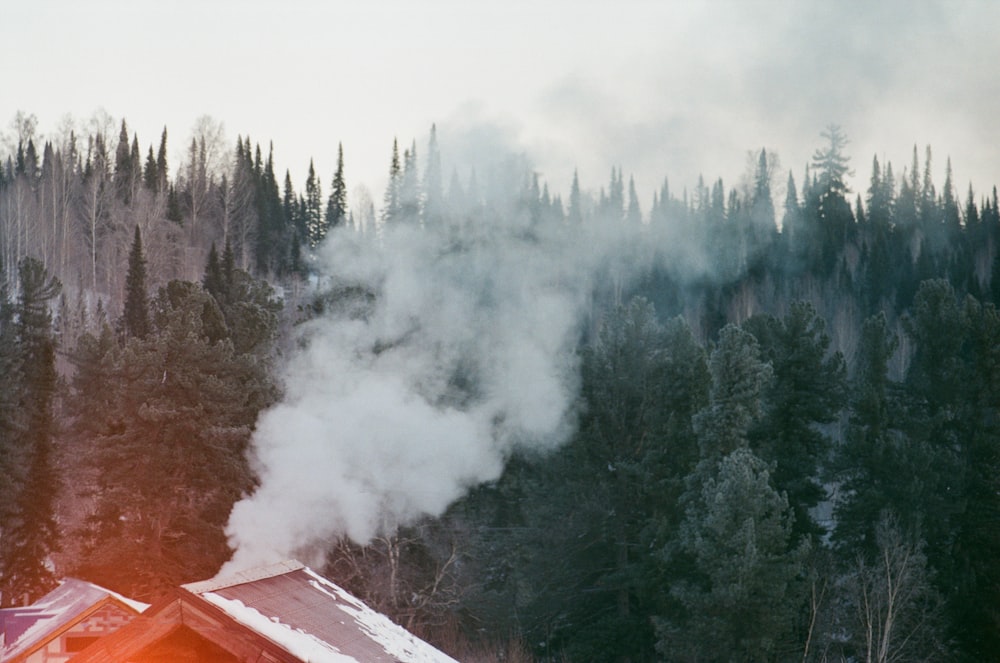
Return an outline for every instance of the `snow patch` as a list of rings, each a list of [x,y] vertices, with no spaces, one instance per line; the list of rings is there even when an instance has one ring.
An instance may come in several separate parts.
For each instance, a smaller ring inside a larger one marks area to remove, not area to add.
[[[390,655],[401,663],[457,663],[457,661],[418,638],[390,620],[384,615],[375,611],[336,585],[306,567],[304,571],[314,579],[309,582],[312,587],[337,601],[338,607],[348,615],[376,642]]]
[[[355,658],[342,654],[332,645],[321,640],[310,634],[282,623],[275,618],[270,618],[237,600],[228,599],[212,592],[206,592],[199,596],[221,609],[240,623],[265,636],[298,658],[309,663],[359,663]]]

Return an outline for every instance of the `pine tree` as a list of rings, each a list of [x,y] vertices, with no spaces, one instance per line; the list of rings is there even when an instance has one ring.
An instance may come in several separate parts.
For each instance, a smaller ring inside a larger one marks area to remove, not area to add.
[[[146,287],[146,260],[143,250],[140,230],[136,225],[132,245],[129,256],[125,285],[125,299],[123,315],[123,329],[125,337],[143,339],[149,333],[150,329],[148,298]]]

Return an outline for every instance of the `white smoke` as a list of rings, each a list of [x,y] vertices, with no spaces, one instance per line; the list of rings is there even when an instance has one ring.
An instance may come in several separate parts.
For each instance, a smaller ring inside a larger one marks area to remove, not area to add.
[[[344,534],[362,544],[376,535],[428,515],[440,514],[472,485],[498,478],[510,453],[519,446],[553,449],[573,433],[578,386],[577,348],[595,274],[613,250],[611,241],[563,224],[537,225],[509,206],[510,213],[492,213],[458,227],[423,228],[412,222],[385,227],[380,241],[345,230],[332,235],[321,256],[334,296],[324,314],[302,326],[299,349],[286,370],[284,401],[262,415],[253,444],[261,483],[256,492],[234,506],[227,531],[236,553],[222,573],[306,552]]]

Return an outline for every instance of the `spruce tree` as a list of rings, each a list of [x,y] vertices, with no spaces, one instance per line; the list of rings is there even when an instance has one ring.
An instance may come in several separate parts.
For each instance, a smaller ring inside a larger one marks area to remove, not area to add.
[[[325,217],[327,232],[342,225],[346,221],[347,211],[347,193],[344,172],[343,146],[339,143],[338,150],[337,167],[331,183],[331,192],[327,202]]]
[[[797,248],[796,234],[801,231],[801,213],[796,186],[793,174],[790,169],[786,187],[786,195],[781,225],[781,231],[784,249],[788,255],[794,254]]]
[[[839,415],[846,398],[846,364],[841,354],[830,350],[831,340],[825,329],[825,323],[812,305],[806,302],[794,302],[783,319],[768,315],[757,316],[746,321],[743,326],[756,337],[761,347],[761,358],[769,363],[774,375],[764,391],[764,414],[749,433],[751,445],[760,457],[775,464],[772,474],[776,489],[786,494],[795,514],[794,531],[796,537],[822,534],[824,528],[810,516],[810,510],[827,496],[821,482],[820,469],[832,446],[831,440],[821,431],[821,427],[833,423]]]
[[[218,301],[222,303],[226,287],[221,264],[215,243],[213,242],[209,251],[202,283],[203,288]]]
[[[179,225],[183,224],[183,214],[178,194],[174,185],[170,184],[169,186],[167,204],[165,216],[169,220]]]
[[[305,188],[305,222],[310,247],[315,248],[324,240],[328,227],[323,215],[321,185],[316,175],[313,162],[311,159]]]
[[[568,214],[568,220],[571,225],[575,227],[580,225],[583,220],[581,194],[577,170],[575,168],[570,192]]]
[[[532,641],[545,641],[544,652],[562,651],[570,660],[651,660],[655,637],[649,620],[661,597],[659,578],[662,571],[646,551],[659,544],[658,533],[675,530],[680,519],[676,502],[684,477],[697,459],[697,447],[690,425],[692,412],[702,407],[707,396],[708,376],[704,355],[683,319],[675,319],[661,326],[652,305],[640,297],[605,314],[598,339],[584,350],[581,370],[583,408],[578,435],[553,457],[520,474],[522,495],[505,494],[506,509],[520,514],[520,531],[504,553],[505,562],[518,565],[513,582],[527,600],[518,610]],[[526,558],[522,564],[511,559]]]
[[[440,225],[445,214],[443,185],[441,167],[441,159],[437,141],[436,125],[432,125],[429,138],[423,183],[424,199],[422,212],[424,224],[430,226]]]
[[[133,168],[138,167],[138,164],[133,164],[127,125],[123,118],[115,157],[114,181],[115,190],[119,200],[126,205],[130,204],[133,174]]]
[[[855,219],[846,196],[849,192],[845,179],[851,172],[848,166],[849,158],[843,153],[848,141],[838,126],[831,125],[820,135],[828,141],[825,147],[817,149],[813,157],[814,170],[817,174],[817,186],[811,189],[807,213],[813,227],[811,258],[814,262],[813,267],[823,276],[830,276],[837,266],[838,258],[853,235]]]
[[[16,338],[18,374],[22,380],[18,394],[23,426],[17,436],[20,458],[19,484],[13,502],[13,512],[5,527],[0,552],[3,574],[0,584],[3,606],[11,606],[27,597],[29,603],[55,587],[55,579],[50,568],[50,555],[59,549],[59,527],[54,513],[60,480],[55,468],[54,450],[55,418],[54,410],[57,381],[55,362],[56,346],[49,303],[62,290],[59,281],[49,276],[41,261],[25,257],[18,266],[20,293],[16,308]]]
[[[243,314],[228,321],[216,300],[195,283],[172,281],[160,290],[152,304],[153,330],[143,339],[133,339],[124,346],[107,342],[107,335],[84,335],[74,358],[79,368],[70,399],[76,433],[89,442],[82,450],[83,462],[97,471],[94,514],[76,535],[84,545],[71,573],[137,598],[153,601],[188,579],[211,576],[230,555],[223,529],[233,504],[255,485],[247,454],[252,428],[260,409],[272,403],[275,396],[267,360],[277,321],[271,289],[248,281],[242,284],[239,304],[233,307]]]
[[[761,359],[760,345],[754,335],[730,323],[720,331],[717,345],[711,354],[709,362],[712,379],[709,404],[694,416],[694,426],[699,439],[701,466],[711,471],[721,459],[734,450],[748,445],[748,432],[761,415],[763,391],[773,377],[772,367]]]
[[[417,159],[416,145],[414,141],[409,149],[404,151],[403,169],[400,179],[399,196],[400,214],[403,219],[412,223],[418,222],[420,218],[421,206],[421,195]]]
[[[626,215],[626,220],[630,225],[637,226],[642,223],[642,214],[635,186],[634,177],[630,176],[628,191],[628,203]]]
[[[149,148],[143,173],[143,184],[148,191],[155,193],[159,191],[159,179],[156,162],[154,155],[152,145]]]
[[[149,310],[146,280],[146,261],[143,251],[140,230],[136,225],[132,245],[130,250],[125,285],[125,300],[123,314],[123,330],[126,338],[145,338],[150,330]]]
[[[399,158],[398,143],[394,138],[389,173],[389,178],[384,195],[381,219],[383,225],[390,225],[401,217],[401,197],[402,171]]]
[[[691,573],[671,583],[669,590],[681,608],[676,616],[655,618],[658,652],[671,660],[754,661],[782,660],[782,653],[795,647],[793,636],[797,615],[802,608],[804,595],[800,579],[809,547],[803,544],[788,551],[792,541],[791,525],[793,516],[784,495],[775,490],[770,480],[769,465],[744,446],[725,455],[696,488],[680,530],[677,555],[690,561]]]
[[[901,411],[899,386],[890,381],[888,364],[898,347],[898,337],[890,331],[886,315],[881,313],[866,319],[862,329],[854,378],[851,385],[851,415],[845,441],[837,448],[832,475],[839,483],[838,499],[835,505],[835,522],[834,541],[848,560],[859,554],[874,554],[876,550],[875,526],[880,513],[887,511],[907,517],[903,485],[909,480],[900,470],[910,464],[904,457],[908,441],[896,427]]]
[[[167,146],[167,130],[165,126],[161,135],[161,139],[158,150],[156,164],[157,168],[158,190],[162,191],[166,189],[168,181]]]
[[[18,514],[16,502],[23,474],[23,448],[19,441],[25,427],[20,409],[20,393],[22,383],[14,304],[11,302],[4,269],[0,269],[0,375],[5,376],[0,385],[0,580],[7,575],[5,568],[10,562],[13,539],[10,531]]]

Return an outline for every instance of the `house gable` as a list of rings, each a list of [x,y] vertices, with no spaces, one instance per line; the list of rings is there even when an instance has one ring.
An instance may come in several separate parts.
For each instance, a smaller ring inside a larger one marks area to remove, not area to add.
[[[130,601],[96,585],[75,579],[65,579],[57,588],[30,606],[3,610],[0,619],[3,623],[4,637],[0,650],[0,658],[7,663],[62,663],[98,639],[112,633],[134,619],[147,606]]]
[[[237,661],[256,661],[276,663],[301,663],[300,659],[295,658],[259,634],[235,622],[227,615],[210,604],[187,592],[178,589],[172,597],[158,604],[124,628],[94,643],[71,659],[75,663],[96,663],[142,661],[181,661],[191,663],[207,663]]]
[[[189,661],[248,661],[272,663],[458,663],[373,610],[335,584],[296,562],[285,562],[277,565],[249,570],[233,577],[188,584],[112,635],[96,642],[71,660],[75,663],[97,663],[160,660]]]

